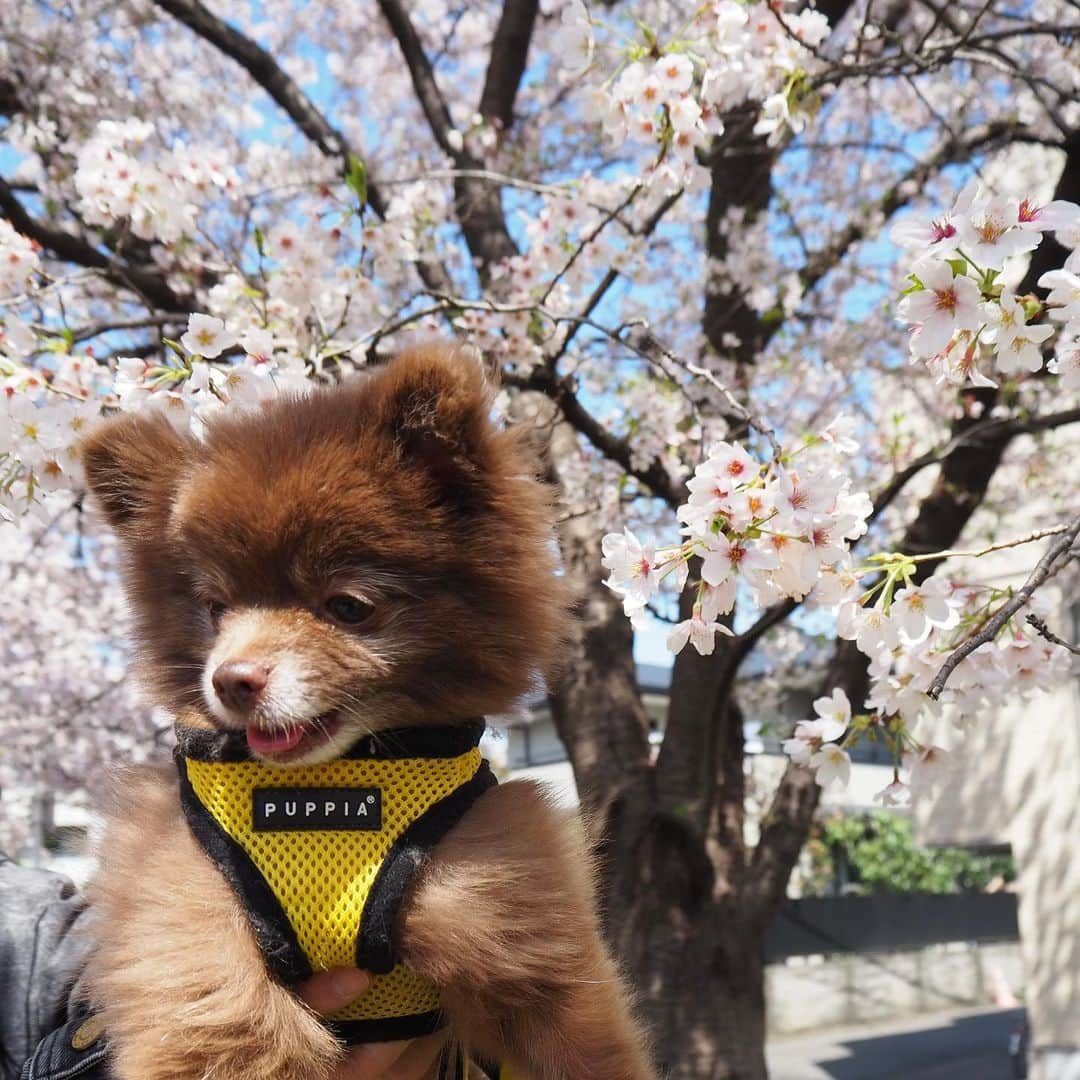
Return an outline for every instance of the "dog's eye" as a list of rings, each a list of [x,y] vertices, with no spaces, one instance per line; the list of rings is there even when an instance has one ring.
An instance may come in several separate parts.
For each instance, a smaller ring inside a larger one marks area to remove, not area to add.
[[[350,626],[359,625],[368,619],[374,610],[373,605],[356,597],[344,594],[329,597],[325,603],[326,610],[337,622]]]
[[[206,602],[206,607],[212,624],[216,629],[227,610],[227,606],[222,601],[213,600]]]

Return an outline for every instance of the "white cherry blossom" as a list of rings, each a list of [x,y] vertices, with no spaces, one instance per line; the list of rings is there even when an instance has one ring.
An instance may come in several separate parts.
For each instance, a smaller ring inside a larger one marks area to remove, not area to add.
[[[188,330],[180,339],[181,343],[191,354],[210,359],[216,358],[226,349],[236,344],[236,336],[228,331],[222,319],[203,314],[193,314],[189,317]]]
[[[850,702],[845,692],[839,688],[834,688],[830,696],[818,698],[813,703],[813,708],[824,724],[820,737],[827,742],[840,738],[850,723],[852,714]]]
[[[1007,286],[996,302],[984,304],[983,309],[991,331],[985,336],[994,342],[997,364],[1002,371],[1011,374],[1021,371],[1038,372],[1044,365],[1040,346],[1055,332],[1051,324],[1028,325],[1024,308]]]
[[[910,343],[914,354],[925,359],[944,350],[957,330],[978,330],[982,323],[982,315],[979,305],[980,295],[977,283],[963,275],[955,275],[950,264],[934,259],[925,259],[915,264],[913,273],[923,287],[904,298],[900,306],[900,315],[909,322],[918,325]]]
[[[919,586],[912,586],[899,590],[895,595],[890,615],[893,622],[911,643],[917,643],[925,637],[932,626],[944,628],[955,625],[958,619],[956,607],[950,603],[950,591],[948,583],[941,578],[931,577]]]
[[[692,618],[678,623],[670,632],[667,639],[667,647],[673,653],[677,654],[689,643],[693,645],[696,651],[702,655],[711,655],[715,648],[715,636],[718,632],[733,637],[733,632],[726,626],[715,621],[706,621],[701,612],[695,612]]]
[[[593,58],[595,46],[591,24],[586,6],[581,0],[573,0],[563,10],[559,20],[561,24],[553,42],[554,50],[565,70],[572,73],[579,73],[588,68]]]
[[[1047,364],[1048,370],[1059,377],[1062,388],[1068,391],[1080,391],[1080,324],[1074,334],[1063,333],[1055,346],[1055,355]]]
[[[927,791],[936,788],[945,781],[951,772],[954,764],[951,754],[943,748],[936,746],[928,746],[911,756],[907,762],[910,772],[910,787],[913,792]]]
[[[694,76],[693,62],[684,54],[669,54],[656,61],[653,71],[658,83],[663,89],[667,101],[675,100],[689,90]]]
[[[607,582],[608,586],[623,598],[624,610],[627,616],[633,619],[640,618],[647,603],[659,588],[659,578],[653,563],[655,552],[653,545],[642,545],[628,528],[621,534],[608,534],[602,540],[602,565],[612,574]]]
[[[903,807],[910,804],[911,792],[910,787],[898,778],[894,778],[891,782],[873,796],[874,801],[887,808]]]
[[[1039,287],[1049,290],[1047,301],[1051,317],[1058,321],[1069,322],[1080,319],[1080,273],[1062,269],[1045,272],[1038,280]]]
[[[817,783],[824,788],[836,784],[844,788],[849,783],[851,771],[851,760],[849,754],[835,743],[825,744],[810,757],[809,764],[814,771]]]
[[[1003,197],[996,197],[984,200],[977,200],[967,213],[960,216],[957,223],[958,247],[979,267],[1001,269],[1006,260],[1033,250],[1038,245],[1040,238],[1037,231],[1021,226],[1017,201]]]

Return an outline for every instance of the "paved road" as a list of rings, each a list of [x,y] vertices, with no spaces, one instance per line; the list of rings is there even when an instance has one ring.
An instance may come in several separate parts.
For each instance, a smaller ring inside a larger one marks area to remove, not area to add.
[[[887,1025],[869,1025],[833,1030],[817,1035],[786,1037],[769,1043],[767,1053],[771,1080],[1014,1080],[1007,1048],[1010,1033],[1022,1014],[1021,1010],[967,1010],[912,1018]]]

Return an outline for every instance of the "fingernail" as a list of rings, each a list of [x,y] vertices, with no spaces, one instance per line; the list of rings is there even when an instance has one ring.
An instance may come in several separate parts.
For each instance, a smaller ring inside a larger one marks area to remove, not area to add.
[[[371,978],[368,973],[357,969],[340,969],[331,973],[330,982],[335,992],[345,998],[352,999],[361,995],[370,986]]]

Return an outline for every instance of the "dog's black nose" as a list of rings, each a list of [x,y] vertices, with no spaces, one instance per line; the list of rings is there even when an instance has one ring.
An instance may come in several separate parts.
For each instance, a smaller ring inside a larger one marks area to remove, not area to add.
[[[242,661],[226,661],[216,669],[212,677],[212,684],[218,697],[227,707],[240,712],[248,712],[255,706],[269,679],[270,669],[267,665],[258,662]]]

